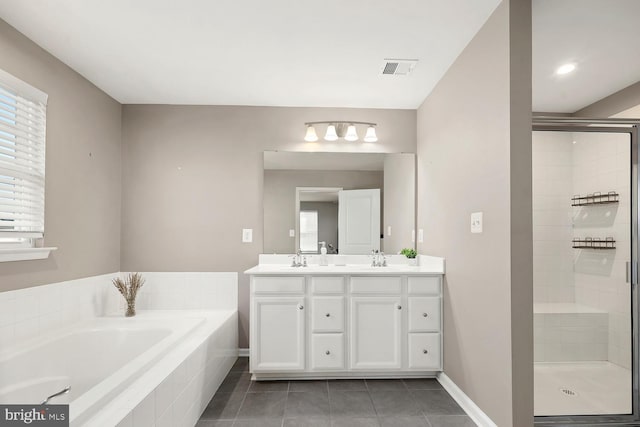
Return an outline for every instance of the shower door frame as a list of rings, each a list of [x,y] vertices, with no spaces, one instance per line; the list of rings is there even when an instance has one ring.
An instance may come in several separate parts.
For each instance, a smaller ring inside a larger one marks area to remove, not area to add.
[[[631,146],[630,172],[631,216],[631,255],[627,274],[631,297],[632,369],[632,414],[610,415],[612,414],[594,415],[534,416],[535,427],[584,426],[637,426],[640,421],[640,395],[639,391],[640,381],[640,348],[639,333],[640,329],[638,293],[638,256],[640,249],[638,235],[638,216],[640,196],[638,192],[640,187],[638,168],[640,153],[638,147],[638,126],[640,126],[640,119],[594,119],[590,118],[534,116],[532,120],[532,132],[539,131],[574,132],[619,133],[629,134]]]

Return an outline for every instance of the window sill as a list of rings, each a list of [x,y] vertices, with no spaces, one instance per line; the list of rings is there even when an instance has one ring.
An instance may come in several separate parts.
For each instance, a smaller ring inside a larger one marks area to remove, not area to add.
[[[57,247],[44,247],[42,248],[0,248],[0,262],[20,261],[29,260],[33,260],[44,259],[48,258],[51,251],[57,250]]]

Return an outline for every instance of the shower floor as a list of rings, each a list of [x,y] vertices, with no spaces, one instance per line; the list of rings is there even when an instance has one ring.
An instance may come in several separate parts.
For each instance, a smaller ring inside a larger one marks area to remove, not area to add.
[[[626,414],[631,413],[632,388],[631,383],[631,371],[609,362],[567,362],[563,363],[534,363],[534,387],[535,401],[534,412],[536,416],[553,415],[575,415]]]

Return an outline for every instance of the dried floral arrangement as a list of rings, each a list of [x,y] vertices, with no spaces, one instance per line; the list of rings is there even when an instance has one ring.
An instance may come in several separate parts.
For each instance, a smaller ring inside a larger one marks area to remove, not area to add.
[[[145,279],[138,273],[130,273],[124,281],[119,277],[112,280],[112,282],[117,289],[123,296],[127,303],[127,309],[125,315],[127,317],[135,316],[136,313],[135,308],[135,302],[138,291],[145,284]]]

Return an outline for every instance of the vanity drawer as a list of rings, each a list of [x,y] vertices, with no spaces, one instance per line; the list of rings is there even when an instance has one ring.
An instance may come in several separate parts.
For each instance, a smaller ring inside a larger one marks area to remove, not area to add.
[[[305,292],[305,278],[297,276],[261,276],[253,278],[253,289],[254,293],[259,294],[277,293],[284,294],[301,294]]]
[[[441,303],[440,297],[408,297],[408,314],[409,332],[436,332],[440,331],[441,325]]]
[[[312,328],[313,332],[343,332],[345,315],[344,297],[340,296],[334,297],[312,297]]]
[[[340,293],[344,293],[345,288],[344,277],[340,276],[314,276],[311,280],[312,292],[315,294]]]
[[[418,369],[441,370],[441,341],[439,333],[409,333],[408,345],[409,349],[408,354],[408,369]]]
[[[316,370],[341,370],[345,369],[344,345],[344,334],[313,334],[311,341],[311,350],[310,361],[311,369]]]
[[[350,288],[352,294],[399,294],[401,291],[401,277],[388,276],[356,276],[351,278]]]
[[[441,277],[437,276],[422,276],[424,277],[408,276],[408,294],[423,294],[440,295],[441,291]]]

